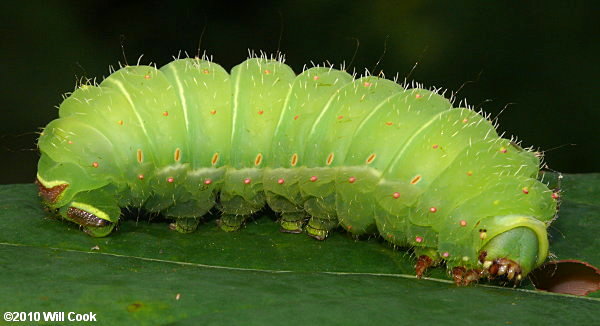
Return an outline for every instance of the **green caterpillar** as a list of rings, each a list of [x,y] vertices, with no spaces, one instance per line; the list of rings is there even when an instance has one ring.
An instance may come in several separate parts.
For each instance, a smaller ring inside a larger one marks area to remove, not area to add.
[[[215,206],[221,211],[220,226],[225,231],[239,230],[248,216],[267,205],[280,215],[281,230],[292,233],[303,232],[321,241],[338,225],[353,234],[377,234],[395,245],[413,248],[417,258],[416,273],[420,278],[428,267],[445,262],[458,285],[468,284],[481,278],[501,276],[517,282],[545,260],[548,253],[547,228],[556,214],[558,195],[537,179],[540,167],[539,156],[498,135],[490,120],[468,108],[453,108],[451,102],[434,91],[418,88],[406,89],[392,80],[371,76],[355,79],[346,72],[328,67],[314,67],[297,75],[281,61],[262,57],[249,59],[233,68],[230,75],[218,64],[200,58],[175,60],[159,69],[151,66],[125,66],[97,85],[82,84],[60,104],[59,118],[47,124],[39,139],[40,157],[37,180],[44,203],[64,218],[81,225],[84,231],[95,237],[107,236],[119,222],[120,207],[135,206],[175,219],[174,228],[181,232],[194,232],[202,216]]]

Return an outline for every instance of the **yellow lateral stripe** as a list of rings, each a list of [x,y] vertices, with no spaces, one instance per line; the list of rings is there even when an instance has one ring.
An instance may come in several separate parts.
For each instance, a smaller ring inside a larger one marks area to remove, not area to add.
[[[72,202],[70,206],[81,209],[96,216],[97,217],[107,221],[114,222],[114,221],[109,218],[108,214],[107,214],[103,211],[95,207],[88,204],[77,202]]]
[[[65,184],[69,185],[69,183],[63,180],[58,180],[48,181],[41,177],[38,172],[38,174],[36,176],[39,181],[44,187],[48,188],[52,188],[56,186]]]

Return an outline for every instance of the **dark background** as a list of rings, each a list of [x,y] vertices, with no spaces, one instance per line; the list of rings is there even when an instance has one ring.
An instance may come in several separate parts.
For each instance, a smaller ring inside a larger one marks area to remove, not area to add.
[[[384,55],[375,72],[383,70],[389,78],[397,74],[402,81],[419,62],[409,78],[429,86],[442,87],[455,92],[465,84],[457,97],[495,116],[506,106],[499,118],[500,128],[507,136],[518,135],[525,145],[546,151],[546,160],[551,168],[564,172],[600,172],[598,122],[600,117],[598,83],[598,11],[594,1],[581,2],[573,1],[395,1],[263,1],[257,2],[179,1],[167,4],[159,2],[86,1],[3,1],[0,5],[1,24],[0,85],[2,97],[0,135],[0,183],[33,182],[38,156],[35,145],[38,130],[55,117],[63,94],[72,90],[81,76],[102,78],[108,74],[108,67],[124,61],[120,43],[123,38],[127,62],[133,65],[143,53],[142,63],[167,64],[180,49],[195,56],[200,36],[205,27],[201,48],[227,69],[245,59],[249,49],[274,52],[280,49],[286,56],[288,64],[297,72],[308,62],[350,63],[355,53],[351,66],[361,73],[367,68],[371,70]]]

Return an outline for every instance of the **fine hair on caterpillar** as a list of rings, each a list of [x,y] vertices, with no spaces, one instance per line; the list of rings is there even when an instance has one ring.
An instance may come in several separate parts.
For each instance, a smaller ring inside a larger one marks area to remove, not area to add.
[[[282,232],[303,233],[322,241],[338,226],[353,235],[376,234],[396,246],[412,247],[417,257],[416,274],[420,278],[428,268],[444,262],[458,285],[465,285],[486,277],[519,281],[548,257],[547,229],[556,214],[559,195],[539,180],[540,155],[497,133],[495,122],[468,107],[455,106],[439,89],[427,89],[418,84],[385,79],[382,74],[357,76],[329,65],[306,68],[297,75],[284,63],[283,56],[252,55],[229,72],[207,57],[177,59],[159,68],[145,65],[123,66],[99,83],[82,83],[59,106],[59,118],[49,123],[40,135],[38,145],[42,155],[38,164],[37,182],[43,202],[62,217],[79,225],[93,237],[108,236],[118,223],[122,207],[139,207],[175,220],[172,227],[179,232],[192,232],[211,209],[220,211],[219,226],[225,231],[237,231],[252,214],[267,205],[278,214]]]

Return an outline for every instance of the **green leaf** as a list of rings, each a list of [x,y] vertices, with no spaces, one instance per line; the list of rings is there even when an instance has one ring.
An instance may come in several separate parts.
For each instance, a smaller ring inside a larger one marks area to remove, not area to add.
[[[169,230],[167,221],[150,221],[142,215],[127,220],[108,238],[92,238],[79,231],[76,225],[51,218],[41,208],[34,185],[0,185],[0,270],[2,277],[0,300],[3,311],[35,311],[94,312],[99,324],[258,324],[370,324],[374,323],[397,324],[451,323],[456,324],[538,324],[553,319],[550,323],[599,323],[600,297],[595,293],[586,298],[535,291],[527,284],[519,288],[479,285],[460,288],[451,283],[443,268],[435,268],[426,279],[418,280],[413,277],[414,258],[405,251],[392,248],[378,238],[356,240],[339,231],[322,243],[305,236],[280,233],[272,217],[265,215],[248,224],[242,231],[231,233],[221,232],[211,220],[191,234],[180,234]],[[600,204],[597,199],[600,192],[600,174],[566,175],[562,181],[563,201],[559,218],[551,227],[551,251],[560,259],[578,259],[600,266]]]

